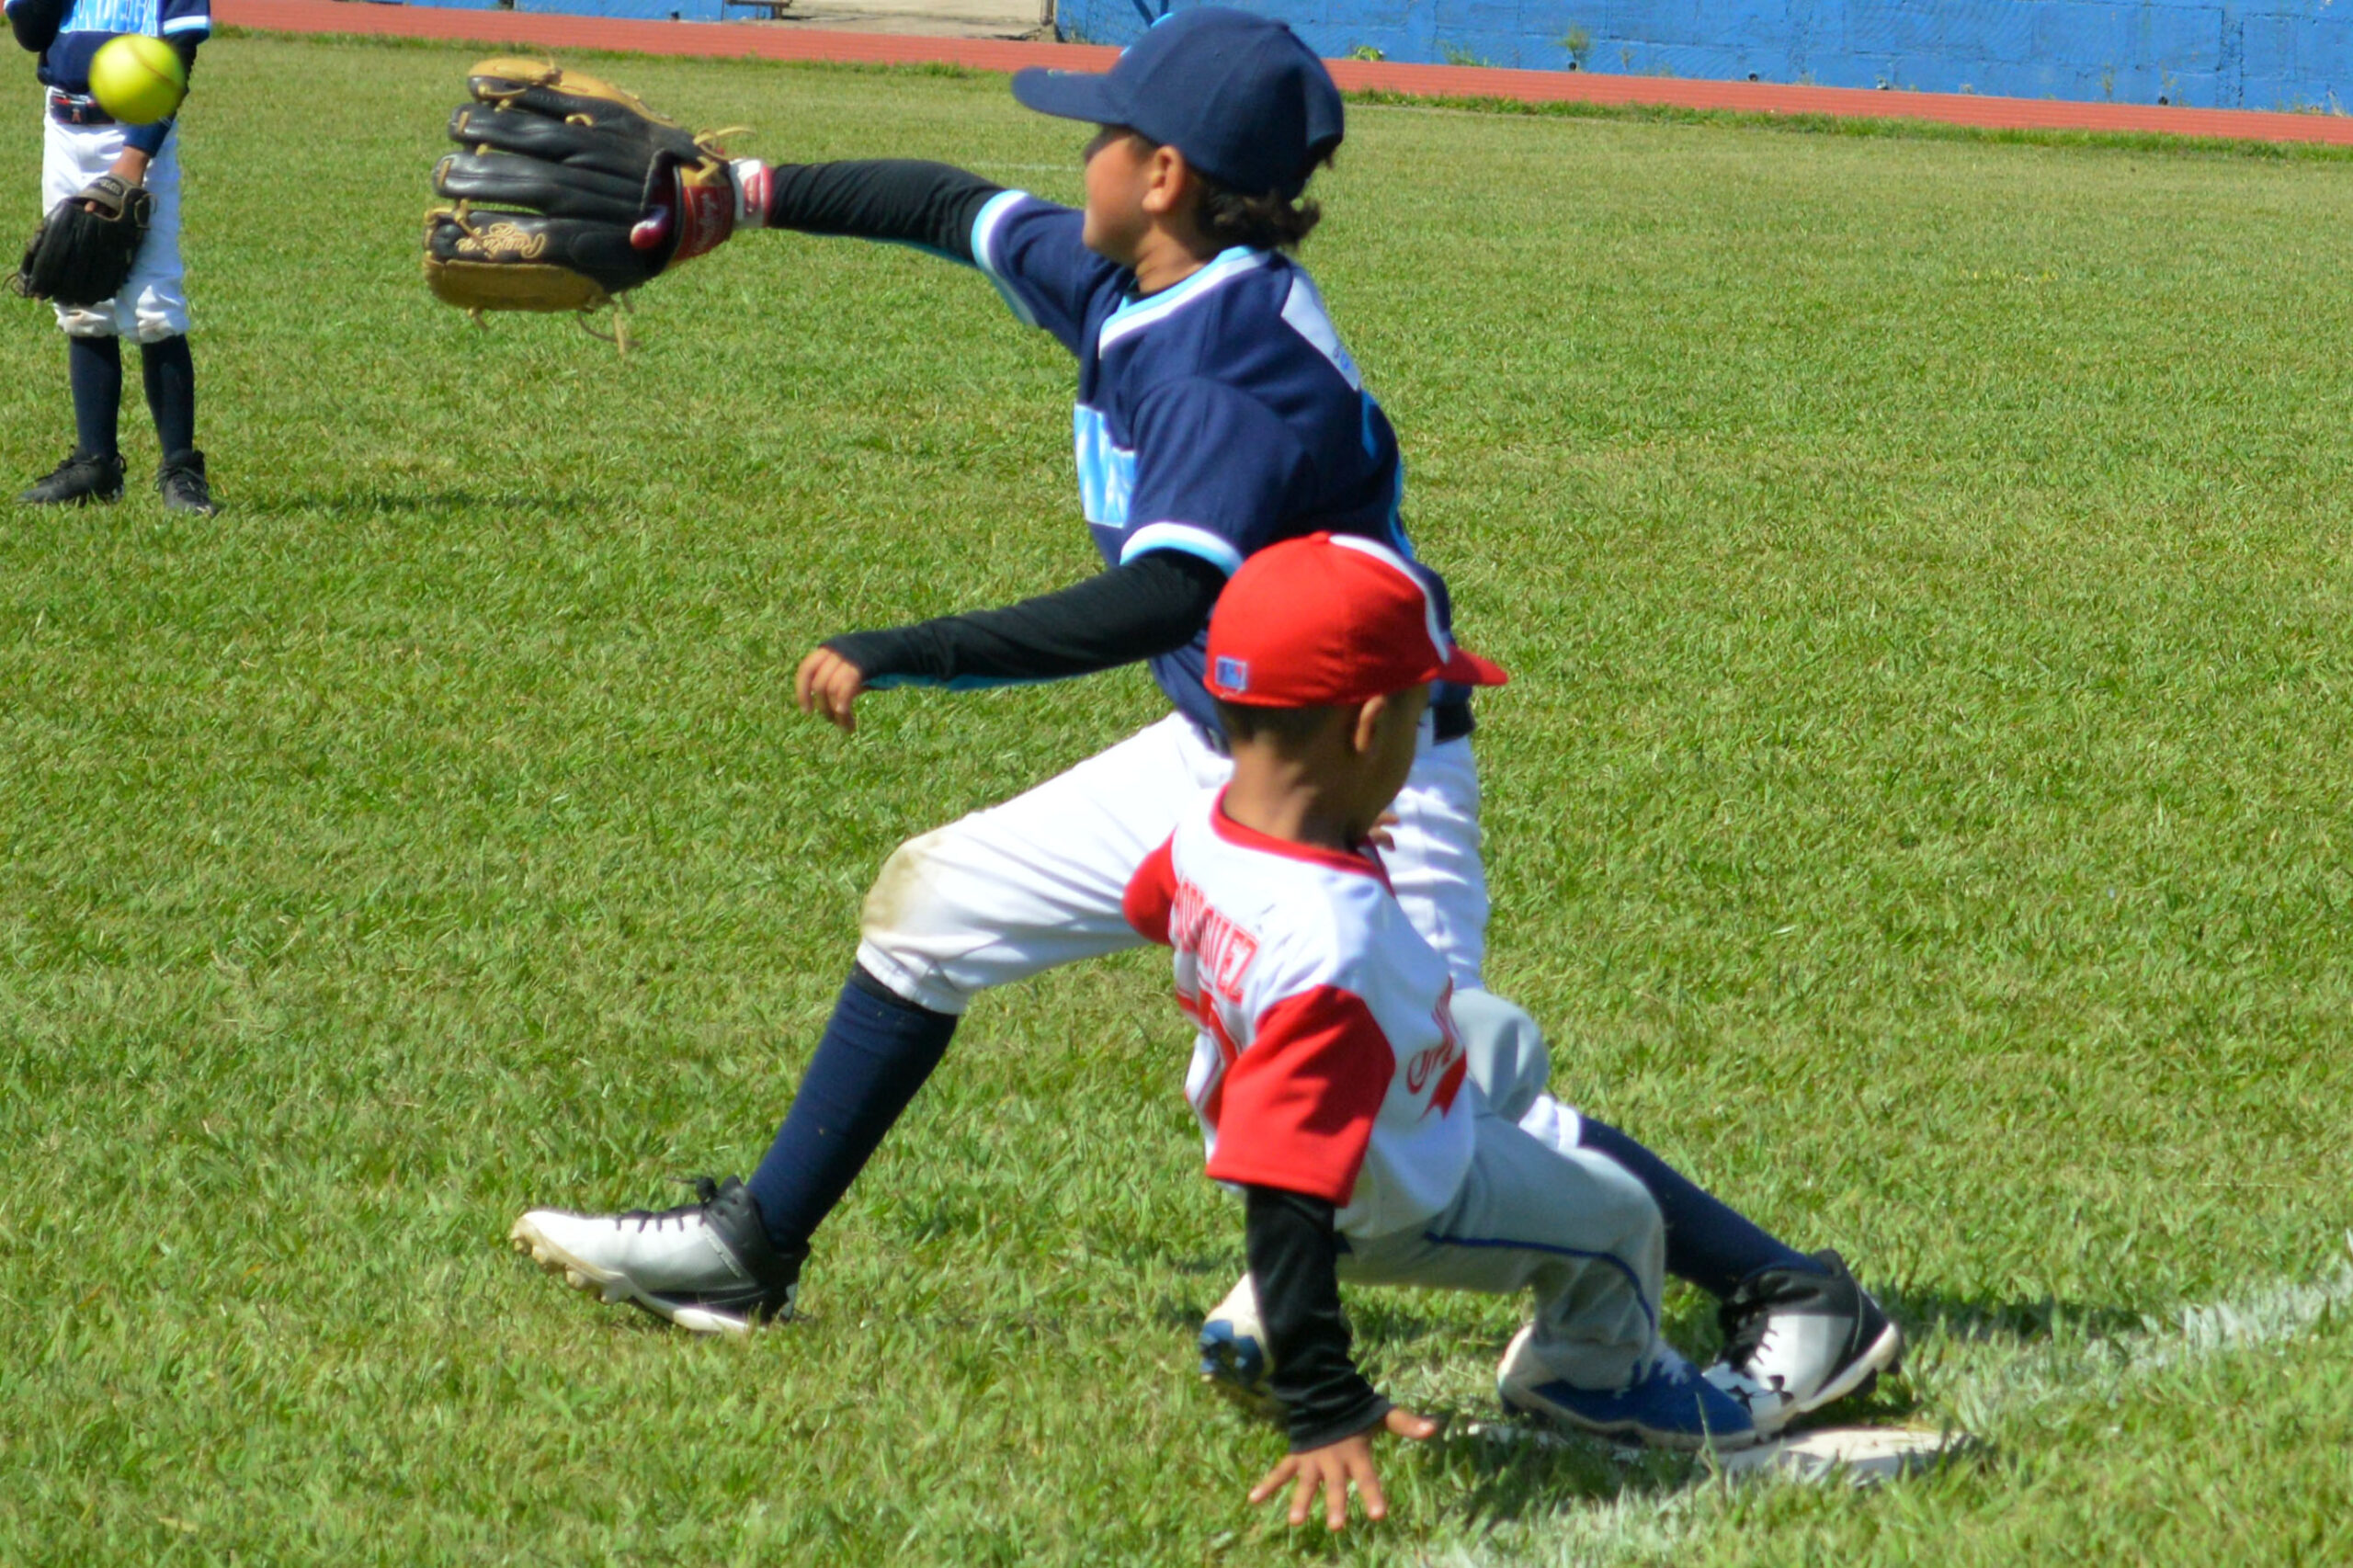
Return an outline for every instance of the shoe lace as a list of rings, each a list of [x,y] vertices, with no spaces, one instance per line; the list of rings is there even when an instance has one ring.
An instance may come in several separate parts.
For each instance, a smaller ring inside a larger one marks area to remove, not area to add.
[[[696,1202],[661,1210],[633,1210],[614,1215],[616,1228],[633,1223],[640,1232],[660,1229],[673,1222],[683,1228],[689,1220],[701,1218],[719,1195],[719,1183],[710,1176],[682,1178],[682,1184],[689,1187],[698,1194]]]
[[[1723,1337],[1722,1360],[1745,1374],[1763,1346],[1770,1326],[1769,1301],[1748,1282],[1744,1282],[1719,1306],[1718,1320]]]

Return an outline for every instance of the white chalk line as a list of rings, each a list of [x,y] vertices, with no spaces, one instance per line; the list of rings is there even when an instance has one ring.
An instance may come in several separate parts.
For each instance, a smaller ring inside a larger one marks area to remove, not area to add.
[[[1989,1336],[1927,1335],[1906,1351],[1913,1372],[1938,1390],[1961,1432],[1982,1432],[2039,1409],[2111,1395],[2119,1389],[2164,1372],[2234,1354],[2274,1347],[2291,1342],[2336,1310],[2353,1305],[2353,1233],[2347,1233],[2347,1253],[2332,1274],[2313,1282],[2281,1281],[2233,1300],[2182,1306],[2166,1314],[2145,1316],[2139,1330],[2107,1335],[2062,1322],[2052,1338],[2023,1346]],[[1599,1563],[1670,1559],[1705,1523],[1712,1489],[1700,1485],[1663,1495],[1632,1493],[1545,1517],[1540,1540],[1524,1545],[1447,1548],[1421,1560],[1438,1568],[1579,1568]],[[1803,1480],[1758,1478],[1743,1483],[1807,1484]]]

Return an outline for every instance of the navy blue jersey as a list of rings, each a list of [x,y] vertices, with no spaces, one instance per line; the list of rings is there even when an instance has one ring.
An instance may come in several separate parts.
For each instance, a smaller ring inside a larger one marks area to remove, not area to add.
[[[1135,297],[1133,274],[1086,249],[1081,240],[1083,213],[1010,190],[990,199],[974,221],[972,249],[978,264],[1022,321],[1050,332],[1080,360],[1074,437],[1083,513],[1106,563],[1116,565],[1154,550],[1182,551],[1233,573],[1245,557],[1277,540],[1324,531],[1368,536],[1411,558],[1400,515],[1404,472],[1393,431],[1337,336],[1313,280],[1295,261],[1277,252],[1231,248],[1182,281],[1148,298]],[[1154,677],[1176,707],[1212,735],[1221,733],[1202,677],[1206,632],[1187,648],[1152,660]],[[1443,583],[1420,567],[1443,607]]]
[[[54,39],[40,52],[36,74],[43,84],[74,95],[87,95],[90,59],[104,42],[121,34],[142,34],[175,40],[207,36],[211,27],[209,0],[68,0]],[[12,14],[27,0],[6,0],[6,9]]]

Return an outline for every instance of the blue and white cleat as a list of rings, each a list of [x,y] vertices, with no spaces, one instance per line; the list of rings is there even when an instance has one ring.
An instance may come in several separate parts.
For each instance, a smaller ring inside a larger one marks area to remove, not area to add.
[[[1498,1379],[1498,1395],[1507,1409],[1538,1416],[1565,1430],[1596,1437],[1627,1438],[1664,1449],[1731,1451],[1755,1444],[1760,1436],[1752,1417],[1741,1403],[1706,1381],[1687,1358],[1664,1344],[1631,1384],[1615,1392],[1583,1389],[1556,1379],[1548,1381],[1524,1351],[1533,1334],[1533,1324],[1523,1328],[1506,1351]]]
[[[1224,1299],[1208,1316],[1199,1331],[1200,1375],[1205,1382],[1248,1415],[1266,1419],[1281,1419],[1281,1410],[1270,1389],[1271,1362],[1266,1351],[1264,1333],[1251,1280],[1246,1272]]]

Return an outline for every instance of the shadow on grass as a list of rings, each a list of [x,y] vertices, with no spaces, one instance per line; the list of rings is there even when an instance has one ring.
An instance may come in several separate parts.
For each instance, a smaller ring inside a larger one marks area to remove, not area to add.
[[[457,486],[410,491],[379,485],[327,491],[301,490],[237,498],[238,510],[262,516],[296,516],[344,519],[379,517],[437,517],[476,510],[517,518],[556,516],[575,517],[609,507],[610,497],[582,488],[551,488],[521,483],[507,486]]]

